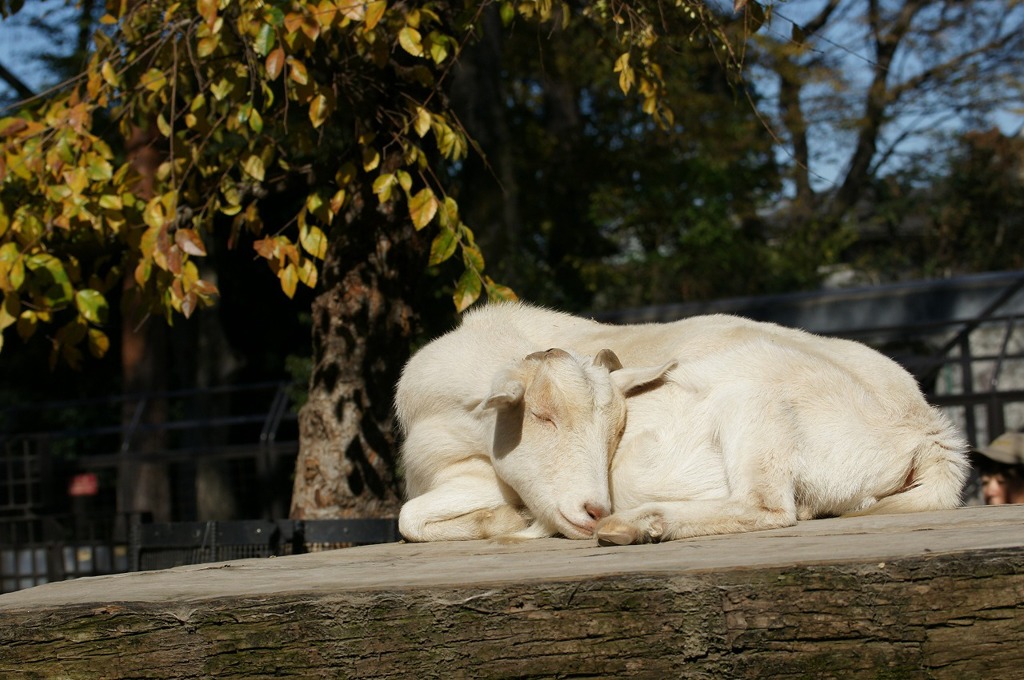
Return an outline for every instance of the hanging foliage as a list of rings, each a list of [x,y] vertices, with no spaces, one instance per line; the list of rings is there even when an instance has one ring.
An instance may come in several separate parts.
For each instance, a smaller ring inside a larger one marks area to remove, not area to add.
[[[170,320],[212,304],[218,292],[199,267],[216,230],[226,230],[229,248],[246,241],[278,277],[282,291],[292,297],[300,286],[315,287],[330,241],[339,230],[359,227],[346,221],[368,185],[379,204],[404,212],[416,230],[434,230],[426,267],[461,257],[462,271],[454,290],[454,306],[461,311],[481,297],[510,300],[515,294],[486,275],[485,260],[454,199],[445,192],[445,170],[471,153],[472,143],[447,105],[445,81],[487,3],[326,0],[196,0],[187,2],[110,0],[87,67],[82,74],[52,95],[30,102],[0,122],[0,346],[11,331],[28,340],[43,329],[53,348],[51,361],[78,364],[85,350],[101,357],[110,345],[105,326],[111,292],[125,286],[138,291],[152,312]],[[558,3],[546,0],[498,3],[504,22],[541,22],[560,27],[583,20],[601,27],[599,48],[619,55],[614,65],[623,94],[639,93],[645,111],[665,127],[673,123],[655,53],[662,11],[687,13],[715,39],[707,8],[693,0],[670,3]],[[306,196],[285,222],[266,223],[263,208],[286,191]],[[139,149],[156,159],[147,166]]]

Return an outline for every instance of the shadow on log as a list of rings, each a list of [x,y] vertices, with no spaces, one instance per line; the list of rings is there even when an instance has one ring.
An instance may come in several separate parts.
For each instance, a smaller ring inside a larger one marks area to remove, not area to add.
[[[67,581],[0,596],[0,678],[256,678],[283,675],[306,677],[563,677],[574,676],[684,678],[957,678],[1016,675],[1024,660],[1024,505],[917,514],[811,521],[787,529],[642,546],[602,548],[590,542],[551,539],[508,545],[486,542],[381,545],[289,557],[241,561]]]

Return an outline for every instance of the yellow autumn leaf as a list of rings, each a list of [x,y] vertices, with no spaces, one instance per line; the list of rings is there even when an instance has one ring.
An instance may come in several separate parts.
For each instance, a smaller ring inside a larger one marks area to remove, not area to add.
[[[141,85],[150,91],[157,92],[163,89],[167,84],[167,78],[163,71],[156,68],[151,68],[142,75],[140,82]]]
[[[431,119],[431,114],[423,107],[417,107],[415,117],[413,124],[416,134],[421,138],[425,136],[430,129]]]
[[[399,42],[402,48],[410,54],[417,57],[422,56],[424,52],[422,42],[422,37],[419,31],[409,26],[404,26],[399,33]]]
[[[258,155],[252,154],[243,163],[243,170],[248,174],[258,181],[263,181],[265,176],[265,168],[262,160]]]
[[[322,260],[325,258],[327,249],[327,238],[323,231],[318,227],[314,225],[300,229],[300,242],[304,250],[314,257]]]
[[[293,263],[289,264],[281,268],[278,274],[283,292],[290,298],[294,297],[299,279],[298,271],[296,267]]]
[[[319,128],[325,121],[329,113],[329,105],[327,97],[321,93],[314,97],[310,103],[309,112],[309,118],[314,128]]]
[[[428,225],[437,212],[438,206],[438,202],[432,190],[428,187],[422,189],[410,198],[408,202],[409,211],[414,227],[418,230]]]
[[[619,84],[620,88],[624,94],[628,93],[634,82],[635,78],[634,69],[629,65],[630,56],[630,52],[625,52],[615,61],[614,71],[619,73]]]
[[[386,0],[377,0],[366,3],[365,18],[365,31],[371,31],[376,26],[384,15],[387,5]]]
[[[378,197],[380,203],[384,203],[390,200],[392,187],[397,183],[397,179],[395,175],[390,173],[381,174],[373,183],[373,191]]]

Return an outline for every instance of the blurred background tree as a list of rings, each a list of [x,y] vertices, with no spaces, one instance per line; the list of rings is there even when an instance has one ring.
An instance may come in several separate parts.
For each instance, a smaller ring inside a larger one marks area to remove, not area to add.
[[[910,220],[908,200],[930,194],[955,203],[967,197],[946,192],[965,187],[951,179],[958,171],[959,143],[965,134],[1000,129],[1006,134],[1020,136],[1024,98],[1024,4],[999,0],[810,0],[775,5],[771,24],[757,34],[752,48],[763,56],[752,64],[747,77],[763,85],[761,109],[777,139],[787,190],[774,211],[771,238],[782,242],[783,251],[798,248],[811,255],[803,264],[802,278],[810,284],[822,267],[839,263],[853,264],[865,282],[935,275],[937,263],[928,253],[935,229],[921,230],[919,218],[927,203],[918,203]],[[1003,268],[1005,262],[992,242],[980,239],[973,245],[988,256],[945,270],[950,273]],[[902,212],[909,224],[893,223],[894,212]]]

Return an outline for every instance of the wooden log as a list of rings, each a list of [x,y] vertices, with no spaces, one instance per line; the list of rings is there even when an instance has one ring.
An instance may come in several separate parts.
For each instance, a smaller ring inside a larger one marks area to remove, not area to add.
[[[1024,664],[1024,505],[930,513],[811,521],[787,529],[642,546],[600,547],[591,542],[551,539],[512,544],[485,542],[381,545],[289,557],[238,561],[61,582],[0,596],[0,678],[256,678],[276,676],[370,678],[532,677],[771,678],[929,678],[1016,677]]]

